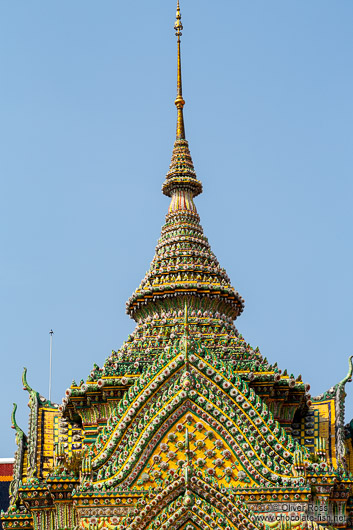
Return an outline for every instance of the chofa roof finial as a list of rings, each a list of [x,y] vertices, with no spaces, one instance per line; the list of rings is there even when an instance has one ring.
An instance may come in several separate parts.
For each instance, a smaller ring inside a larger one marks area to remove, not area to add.
[[[30,386],[27,381],[27,370],[26,366],[23,370],[23,371],[22,377],[23,389],[28,391],[29,393],[33,392],[33,390]]]

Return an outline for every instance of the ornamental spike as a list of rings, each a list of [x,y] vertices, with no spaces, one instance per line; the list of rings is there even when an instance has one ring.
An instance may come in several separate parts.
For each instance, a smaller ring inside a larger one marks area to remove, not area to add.
[[[24,367],[22,377],[23,389],[28,391],[29,393],[33,391],[33,390],[29,385],[27,381],[27,369],[28,368]]]
[[[16,429],[16,427],[18,427],[16,420],[16,416],[17,404],[15,403],[13,403],[13,409],[11,414],[11,418],[12,426],[10,426],[14,429]]]
[[[169,213],[173,213],[182,210],[197,213],[196,208],[193,202],[193,198],[202,192],[202,184],[197,178],[193,164],[185,134],[185,130],[183,113],[183,109],[185,102],[183,98],[182,91],[181,54],[181,38],[183,27],[181,19],[179,0],[177,4],[176,20],[174,25],[175,33],[177,37],[177,96],[175,100],[175,104],[177,108],[177,119],[176,136],[171,163],[162,188],[163,193],[168,196],[172,197]]]
[[[177,58],[177,96],[175,102],[177,109],[177,124],[176,139],[185,139],[185,131],[183,113],[183,107],[185,103],[182,94],[182,86],[181,63],[181,38],[183,27],[181,20],[181,15],[179,3],[179,0],[178,0],[177,5],[176,20],[174,25],[175,33],[177,37],[177,47],[178,51]]]
[[[178,111],[177,136],[174,145],[171,162],[162,189],[163,193],[171,199],[166,218],[151,266],[138,287],[126,304],[127,313],[138,322],[142,322],[149,316],[163,313],[167,302],[170,311],[181,310],[186,299],[190,318],[194,321],[196,308],[203,313],[212,310],[216,315],[221,313],[234,320],[242,312],[244,303],[240,295],[231,285],[229,279],[219,265],[203,232],[194,200],[202,191],[202,185],[196,174],[184,130],[183,111],[184,100],[182,94],[180,39],[183,27],[181,21],[180,6],[178,1],[176,15],[175,30],[178,41],[177,96],[175,102]],[[187,344],[184,349],[184,358],[187,359]],[[187,331],[192,335],[194,328]]]

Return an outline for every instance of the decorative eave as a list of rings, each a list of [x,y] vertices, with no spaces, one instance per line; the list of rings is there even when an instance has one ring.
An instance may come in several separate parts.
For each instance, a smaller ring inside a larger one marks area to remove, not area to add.
[[[32,511],[36,511],[52,509],[53,505],[53,500],[50,493],[48,486],[44,481],[40,481],[35,479],[27,482],[19,487],[19,496],[22,502],[26,507]]]
[[[65,474],[56,475],[53,473],[46,478],[46,483],[53,499],[55,503],[59,503],[68,502],[72,501],[72,496],[75,489],[79,484],[79,477],[71,475],[63,475]]]
[[[23,530],[33,530],[34,526],[33,517],[31,513],[22,512],[14,511],[9,511],[7,512],[1,512],[1,520],[4,530],[12,530],[16,528]]]
[[[139,376],[134,374],[133,375],[109,377],[102,377],[95,381],[88,381],[80,386],[72,386],[66,390],[65,395],[59,408],[60,412],[64,415],[70,415],[70,410],[77,412],[82,408],[91,406],[95,403],[99,403],[106,402],[110,400],[115,401],[121,399],[122,395],[126,392]]]

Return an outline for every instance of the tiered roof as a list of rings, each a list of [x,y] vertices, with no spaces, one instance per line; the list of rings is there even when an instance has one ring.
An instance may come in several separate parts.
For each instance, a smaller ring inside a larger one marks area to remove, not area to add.
[[[127,312],[138,324],[119,352],[113,352],[101,369],[96,364],[86,382],[72,383],[60,406],[50,403],[29,387],[24,372],[23,383],[30,396],[30,426],[28,439],[12,417],[18,444],[10,510],[3,517],[5,529],[108,528],[115,530],[153,529],[192,530],[203,528],[238,530],[324,529],[305,519],[313,502],[331,516],[352,514],[353,448],[350,437],[347,444],[344,426],[345,384],[352,379],[352,358],[346,378],[312,404],[308,387],[302,380],[279,370],[276,364],[272,366],[238,334],[233,322],[243,310],[244,302],[217,261],[203,232],[193,198],[203,191],[201,182],[197,179],[185,134],[181,72],[180,38],[182,29],[179,1],[175,28],[178,39],[177,106],[177,131],[171,163],[162,190],[171,199],[165,223],[149,270],[127,304]],[[281,517],[286,510],[304,518],[297,523],[283,522]]]
[[[185,103],[182,92],[180,36],[182,29],[180,10],[178,5],[175,28],[178,41],[177,96],[175,102],[177,109],[177,120],[176,137],[170,166],[162,189],[164,194],[172,198],[150,268],[136,290],[127,302],[127,312],[138,324],[134,332],[118,353],[114,352],[112,358],[107,361],[106,367],[108,371],[115,361],[127,357],[131,360],[144,360],[160,352],[182,333],[182,318],[185,302],[189,308],[190,332],[220,354],[238,358],[259,359],[260,355],[256,353],[239,337],[233,323],[244,307],[244,301],[238,292],[234,289],[226,272],[220,265],[203,231],[194,201],[195,197],[202,192],[202,184],[197,178],[185,133],[183,109]]]

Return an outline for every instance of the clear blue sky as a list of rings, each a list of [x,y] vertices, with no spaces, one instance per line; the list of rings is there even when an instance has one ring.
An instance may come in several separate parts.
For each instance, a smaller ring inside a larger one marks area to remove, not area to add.
[[[125,313],[125,303],[149,266],[169,202],[159,191],[170,161],[175,132],[176,46],[174,31],[175,0],[131,2],[81,0],[43,2],[0,2],[0,167],[1,183],[0,206],[1,235],[0,258],[1,457],[12,456],[15,446],[9,418],[14,400],[19,406],[19,424],[27,430],[27,398],[20,381],[22,366],[27,366],[29,383],[44,395],[48,394],[49,329],[55,329],[53,397],[59,403],[72,379],[86,378],[94,362],[101,365],[113,349],[118,349],[134,326]],[[348,355],[353,353],[353,247],[352,243],[353,217],[353,95],[353,4],[351,0],[223,1],[182,0],[184,32],[182,44],[186,131],[197,172],[205,191],[196,201],[203,227],[217,256],[246,302],[245,311],[236,324],[245,338],[265,356],[311,384],[314,396],[346,376]],[[347,420],[353,416],[353,385],[347,386]]]

